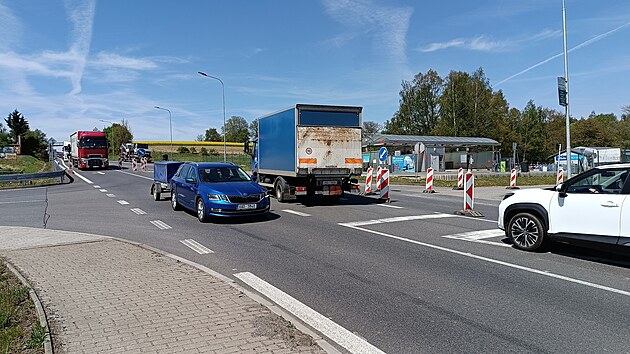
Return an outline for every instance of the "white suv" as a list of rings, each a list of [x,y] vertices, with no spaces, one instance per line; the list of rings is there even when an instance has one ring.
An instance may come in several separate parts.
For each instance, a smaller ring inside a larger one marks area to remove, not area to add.
[[[507,237],[511,239],[516,248],[529,251],[540,250],[549,240],[553,240],[585,246],[604,246],[616,251],[630,252],[630,183],[626,183],[630,174],[630,164],[618,164],[597,167],[574,177],[555,187],[547,189],[525,189],[506,194],[499,206],[498,227],[506,231]]]

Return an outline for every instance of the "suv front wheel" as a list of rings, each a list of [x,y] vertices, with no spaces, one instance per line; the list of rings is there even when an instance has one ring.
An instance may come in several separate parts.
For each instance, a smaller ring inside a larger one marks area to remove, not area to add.
[[[521,212],[513,216],[510,220],[507,226],[507,235],[511,240],[516,248],[527,251],[533,251],[540,250],[546,242],[546,231],[540,219],[534,215],[525,212]]]

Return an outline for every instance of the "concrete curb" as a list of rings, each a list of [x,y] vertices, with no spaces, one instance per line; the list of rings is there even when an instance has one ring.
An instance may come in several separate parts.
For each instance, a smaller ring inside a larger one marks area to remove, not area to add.
[[[21,273],[10,263],[6,260],[4,260],[7,267],[20,281],[21,283],[29,289],[29,295],[35,306],[38,318],[41,326],[44,327],[46,335],[44,341],[44,350],[46,354],[53,354],[52,340],[46,314],[39,298],[35,290]]]

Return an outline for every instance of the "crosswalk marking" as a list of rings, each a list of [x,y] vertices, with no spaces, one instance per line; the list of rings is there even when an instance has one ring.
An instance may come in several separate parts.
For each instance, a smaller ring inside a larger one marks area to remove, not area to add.
[[[506,247],[511,247],[511,245],[503,243],[486,241],[485,239],[496,237],[501,237],[505,236],[505,231],[498,229],[491,229],[487,230],[475,231],[457,234],[442,236],[445,238],[455,239],[467,241],[494,245]]]
[[[161,230],[172,229],[172,227],[160,220],[154,220],[149,222]]]
[[[118,200],[117,202],[122,205],[128,205],[129,203],[127,201],[123,200]]]
[[[110,194],[106,194],[107,197],[116,197],[116,195],[114,194],[108,193]]]
[[[194,251],[200,254],[207,254],[214,253],[213,251],[195,241],[196,240],[190,239],[186,239],[184,240],[180,240],[180,242],[190,248]]]
[[[141,209],[139,208],[131,208],[133,209],[129,209],[133,212],[138,215],[146,215],[147,213]]]
[[[285,210],[281,210],[284,212],[300,216],[307,217],[312,216],[309,214],[293,210],[287,209],[283,209]]]

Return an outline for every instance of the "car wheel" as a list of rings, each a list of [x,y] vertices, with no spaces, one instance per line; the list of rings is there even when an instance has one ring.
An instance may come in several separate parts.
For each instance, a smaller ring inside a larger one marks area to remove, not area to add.
[[[153,187],[152,188],[152,192],[154,201],[159,201],[160,199],[160,192],[157,191],[157,188]]]
[[[205,210],[205,204],[202,198],[198,198],[196,203],[197,207],[196,209],[197,211],[197,216],[200,222],[204,223],[208,221],[208,217]]]
[[[508,224],[507,233],[513,244],[516,248],[527,251],[532,251],[541,250],[542,246],[546,243],[546,231],[540,219],[537,217],[529,213],[518,213],[511,218]]]
[[[177,195],[175,188],[171,192],[171,205],[173,210],[177,211],[181,209],[181,208],[177,200],[176,194]]]
[[[284,202],[285,200],[282,188],[282,184],[280,183],[276,183],[275,194],[276,198],[278,201],[279,202]]]

